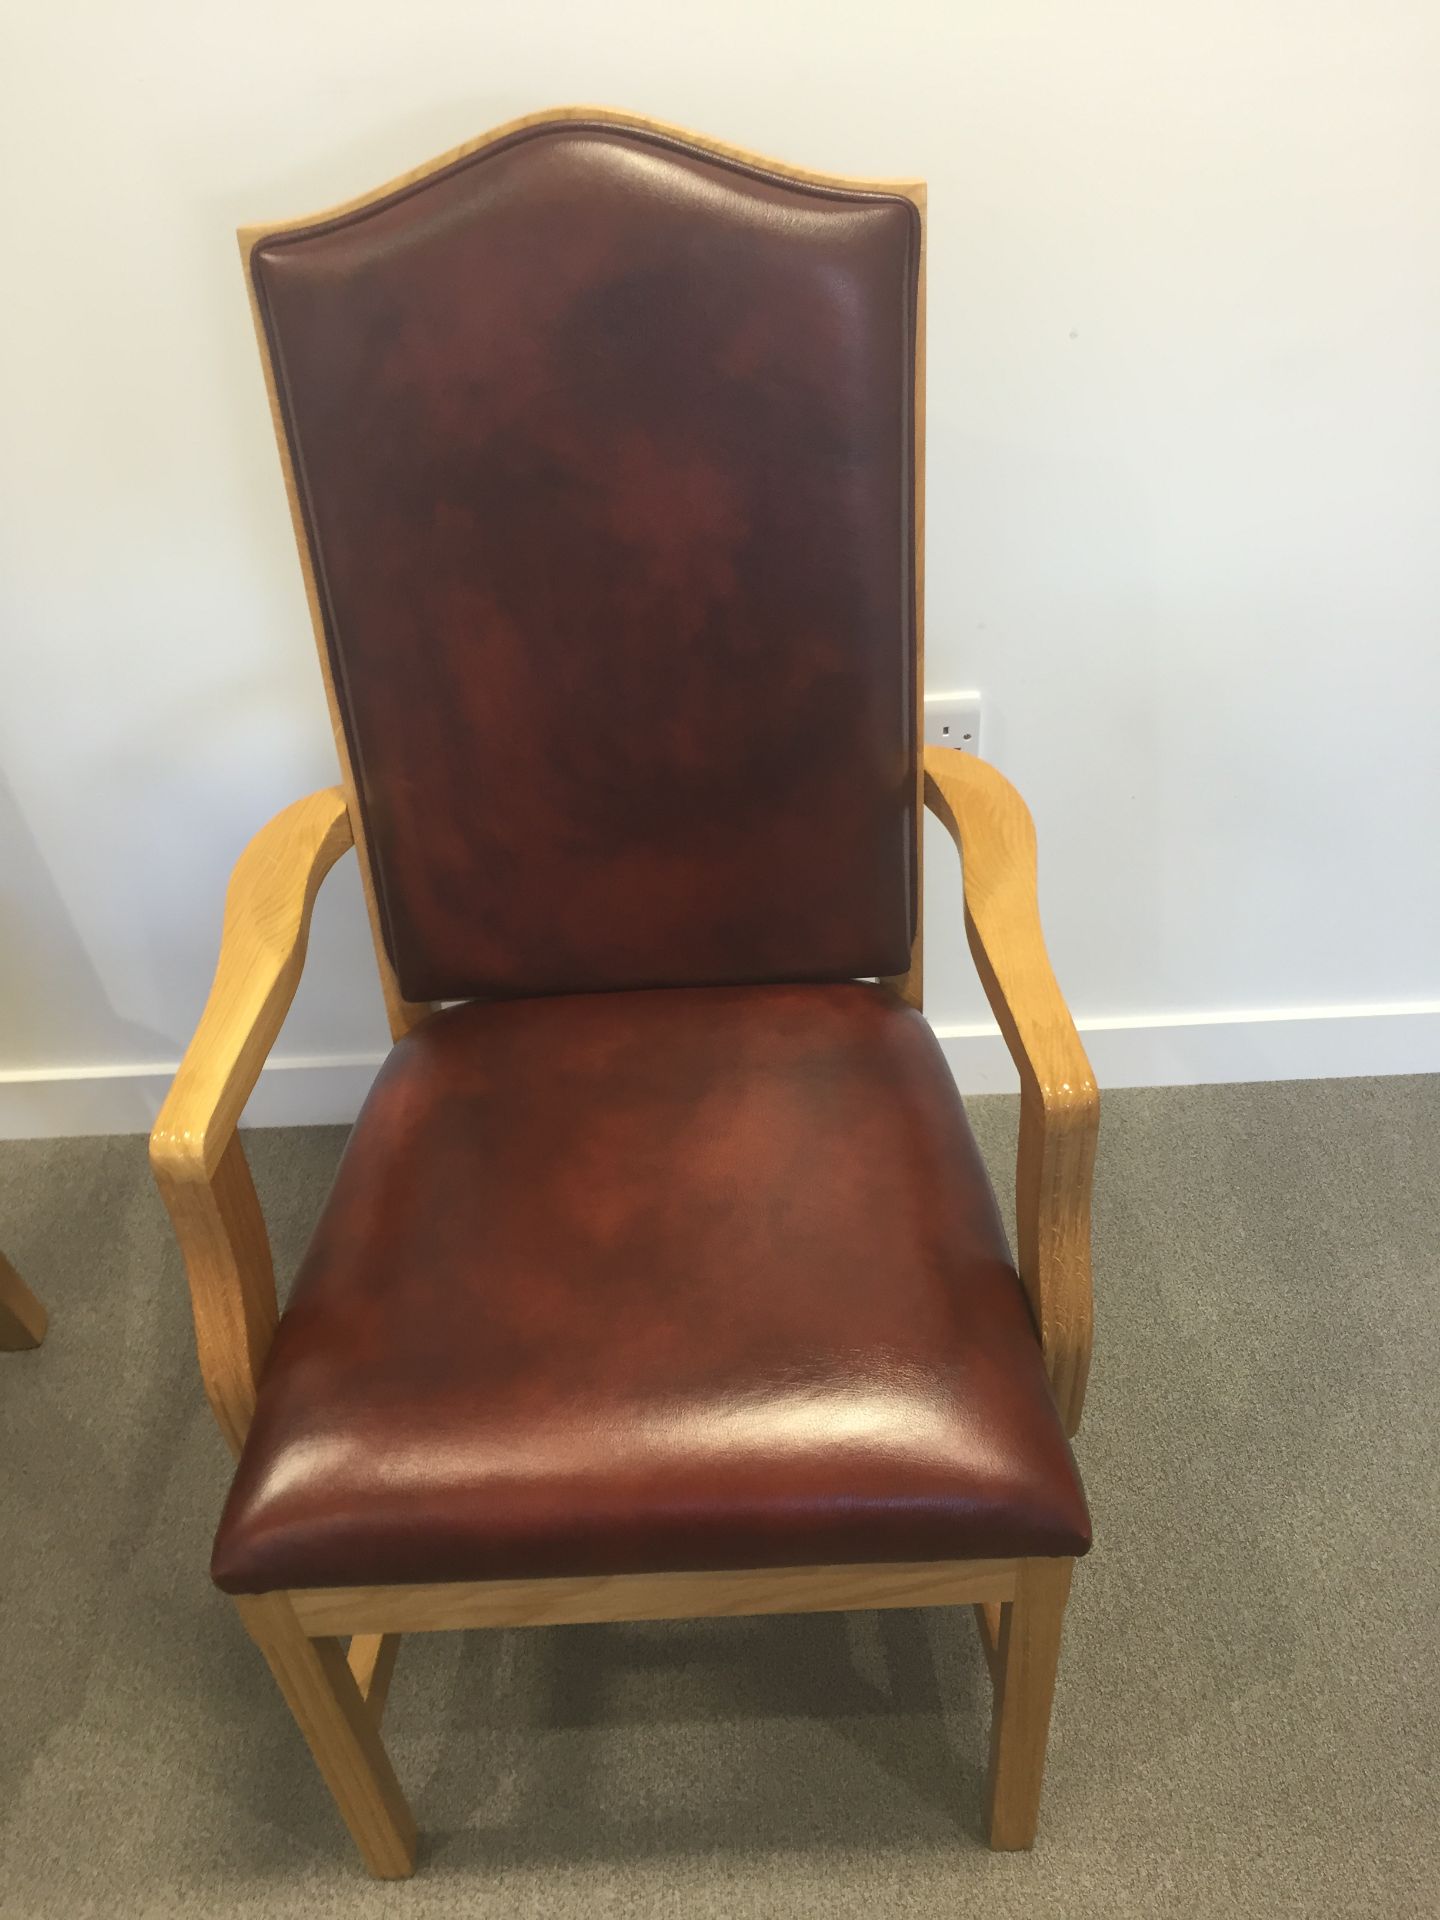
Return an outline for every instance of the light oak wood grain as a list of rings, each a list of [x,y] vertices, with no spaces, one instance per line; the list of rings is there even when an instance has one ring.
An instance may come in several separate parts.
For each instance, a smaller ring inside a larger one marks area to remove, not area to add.
[[[405,1878],[413,1871],[417,1830],[380,1738],[378,1713],[365,1699],[338,1640],[312,1638],[302,1632],[285,1595],[239,1597],[236,1603],[248,1631],[262,1651],[371,1874],[383,1879]]]
[[[1016,791],[992,766],[948,748],[925,748],[926,800],[951,832],[961,856],[967,936],[982,985],[1021,1078],[1021,1103],[1016,1188],[1018,1263],[1042,1339],[1049,1375],[1068,1434],[1080,1424],[1092,1345],[1091,1200],[1100,1100],[1087,1057],[1049,964],[1038,915],[1035,830],[1028,810]]]
[[[45,1308],[4,1255],[0,1252],[0,1350],[18,1351],[36,1348],[42,1343],[48,1323],[48,1316]]]
[[[1001,1608],[987,1801],[990,1845],[999,1851],[1030,1848],[1035,1838],[1065,1608],[1071,1582],[1073,1559],[1023,1559],[1013,1602]]]
[[[331,788],[297,802],[272,820],[247,846],[235,868],[227,895],[219,961],[209,999],[151,1135],[150,1155],[155,1177],[177,1233],[188,1276],[202,1377],[217,1423],[237,1454],[253,1414],[255,1383],[276,1325],[277,1309],[268,1237],[238,1133],[238,1121],[293,998],[301,974],[315,896],[326,873],[353,841],[344,794]]]
[[[501,1627],[943,1605],[1006,1599],[1015,1589],[1018,1562],[1003,1560],[832,1566],[730,1571],[644,1574],[403,1586],[293,1590],[289,1596],[304,1631],[318,1635],[439,1631],[479,1627]]]
[[[369,1706],[378,1725],[382,1718],[401,1642],[401,1635],[372,1633],[352,1636],[347,1652],[347,1662],[362,1696]]]
[[[1005,1603],[991,1601],[976,1604],[974,1611],[982,1648],[991,1677],[992,1685],[998,1685],[999,1670],[999,1652]]]

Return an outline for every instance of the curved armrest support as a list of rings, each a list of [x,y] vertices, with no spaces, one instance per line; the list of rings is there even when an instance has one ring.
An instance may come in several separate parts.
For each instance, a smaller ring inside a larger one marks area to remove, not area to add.
[[[1035,832],[1029,811],[1015,789],[992,766],[951,749],[925,747],[925,799],[953,837],[963,865],[966,932],[979,977],[1021,1079],[1021,1109],[1016,1182],[1017,1241],[1020,1272],[1041,1336],[1049,1374],[1067,1432],[1078,1429],[1088,1373],[1092,1332],[1090,1241],[1091,1192],[1100,1098],[1086,1055],[1050,966],[1038,916]]]
[[[325,875],[354,839],[345,799],[339,788],[318,792],[284,810],[254,837],[237,862],[227,892],[220,956],[210,996],[151,1135],[150,1162],[182,1248],[190,1284],[202,1376],[221,1430],[237,1454],[253,1414],[256,1377],[275,1329],[277,1309],[268,1240],[236,1126],[286,1014],[301,976],[314,900]]]

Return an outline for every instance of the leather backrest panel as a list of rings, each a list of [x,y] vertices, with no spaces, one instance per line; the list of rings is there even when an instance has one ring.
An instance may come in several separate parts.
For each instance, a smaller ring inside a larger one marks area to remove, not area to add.
[[[914,639],[912,401],[919,221],[905,196],[803,187],[658,134],[553,121],[519,133],[358,212],[260,241],[251,262],[288,436],[390,956],[408,999],[845,977],[905,970],[915,914]]]

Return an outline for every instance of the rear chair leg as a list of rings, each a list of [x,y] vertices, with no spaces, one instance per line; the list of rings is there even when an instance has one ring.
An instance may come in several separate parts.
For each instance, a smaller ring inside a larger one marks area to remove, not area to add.
[[[399,1634],[362,1634],[350,1637],[347,1653],[347,1663],[377,1728],[381,1723],[401,1640]]]
[[[416,1828],[379,1735],[379,1715],[362,1695],[340,1640],[306,1637],[285,1593],[235,1597],[247,1629],[260,1647],[370,1872],[378,1878],[405,1878],[414,1870]]]
[[[1021,1559],[1014,1600],[1002,1606],[993,1664],[995,1692],[992,1726],[988,1807],[989,1838],[992,1849],[1011,1850],[1030,1848],[1035,1836],[1063,1622],[1074,1559]]]

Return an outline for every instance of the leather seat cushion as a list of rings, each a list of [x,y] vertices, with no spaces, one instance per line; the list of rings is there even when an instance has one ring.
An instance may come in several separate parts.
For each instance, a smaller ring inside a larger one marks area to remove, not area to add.
[[[213,1578],[227,1590],[1084,1552],[1090,1541],[1086,1505],[987,1179],[944,1057],[924,1020],[877,987],[859,984],[658,990],[467,1005],[437,1014],[395,1047],[364,1106],[261,1377],[257,1409],[214,1547]]]

